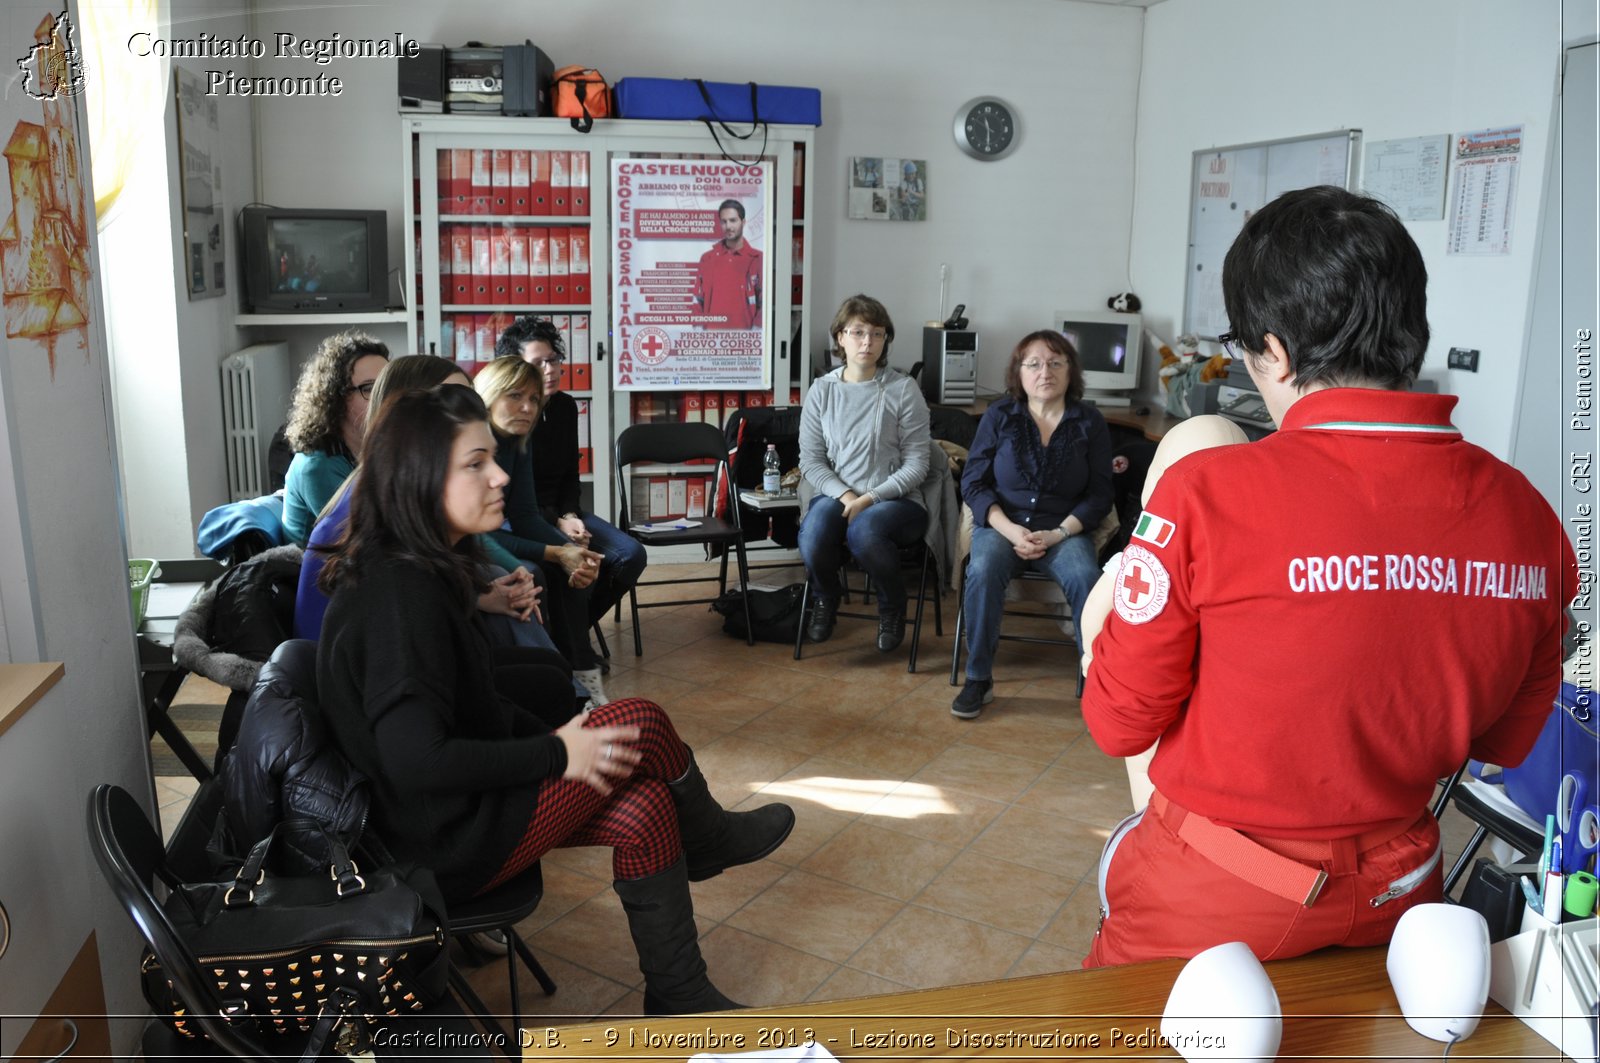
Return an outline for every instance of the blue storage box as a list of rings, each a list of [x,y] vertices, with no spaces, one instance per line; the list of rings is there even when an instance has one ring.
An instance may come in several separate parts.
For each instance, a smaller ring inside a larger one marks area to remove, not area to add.
[[[619,80],[613,88],[613,98],[617,116],[626,119],[677,120],[716,120],[726,123],[752,123],[758,121],[776,124],[821,125],[821,94],[819,89],[811,88],[716,82],[685,79],[626,77]]]

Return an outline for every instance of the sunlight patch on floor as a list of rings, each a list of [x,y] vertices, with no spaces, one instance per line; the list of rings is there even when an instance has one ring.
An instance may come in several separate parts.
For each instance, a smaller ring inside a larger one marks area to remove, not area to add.
[[[913,819],[930,815],[954,815],[958,810],[945,799],[937,787],[891,779],[869,780],[825,777],[809,778],[775,783],[765,788],[764,793],[808,801],[840,812],[863,813],[870,810],[873,815],[899,819]]]

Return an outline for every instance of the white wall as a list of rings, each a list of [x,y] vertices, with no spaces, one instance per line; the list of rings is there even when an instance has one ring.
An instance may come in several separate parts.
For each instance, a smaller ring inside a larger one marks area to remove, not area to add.
[[[255,197],[250,107],[243,98],[218,97],[221,128],[222,208],[226,213],[226,292],[218,297],[190,300],[178,161],[180,157],[177,109],[169,72],[164,114],[149,117],[135,166],[103,238],[105,271],[103,277],[130,550],[140,557],[183,558],[197,555],[193,533],[204,512],[227,501],[219,367],[220,359],[252,342],[232,324],[239,307],[238,263],[232,219],[238,208]],[[170,0],[163,14],[162,37],[193,37],[202,31],[225,38],[247,33],[246,0]],[[209,64],[206,60],[183,58],[170,65],[200,72]]]
[[[1445,256],[1446,221],[1411,222],[1408,227],[1424,253],[1429,272],[1429,319],[1433,335],[1423,375],[1461,398],[1454,420],[1468,438],[1505,458],[1509,451],[1528,311],[1537,229],[1549,155],[1556,68],[1562,40],[1560,0],[1168,0],[1148,10],[1140,101],[1133,276],[1148,317],[1164,336],[1178,330],[1183,308],[1191,153],[1198,149],[1359,127],[1365,142],[1520,124],[1524,129],[1511,255],[1500,257]],[[1454,346],[1481,350],[1479,373],[1445,369],[1446,352]]]
[[[137,989],[138,952],[134,928],[104,885],[88,849],[84,812],[88,793],[95,783],[112,782],[128,788],[150,806],[149,762],[137,688],[135,651],[110,417],[110,391],[98,288],[87,134],[81,109],[70,100],[41,103],[15,90],[0,97],[0,136],[9,142],[20,123],[44,124],[53,112],[72,138],[61,137],[50,156],[60,187],[78,208],[68,213],[70,234],[41,225],[45,245],[64,246],[82,239],[82,263],[91,273],[85,296],[76,300],[90,325],[44,337],[0,337],[4,390],[0,424],[15,446],[0,481],[22,503],[19,524],[31,566],[40,659],[65,662],[65,674],[57,687],[0,738],[0,897],[15,924],[12,946],[0,960],[0,1011],[21,1016],[36,1014],[91,930],[97,937],[111,1015],[136,1014],[144,1008]],[[43,16],[61,11],[59,3],[35,0],[0,8],[0,39],[16,43],[19,57]],[[0,223],[13,217],[17,159],[0,160]],[[13,1020],[0,1027],[0,1057],[13,1052],[28,1023]],[[19,229],[32,233],[39,206],[24,203],[16,215]],[[131,1022],[122,1022],[114,1042],[123,1058],[134,1041]]]
[[[950,306],[963,301],[987,349],[982,382],[997,387],[1009,347],[1062,306],[1098,307],[1125,284],[1131,197],[1132,134],[1142,15],[1138,10],[1049,0],[978,4],[955,0],[829,0],[755,4],[708,0],[591,2],[462,0],[448,5],[411,3],[261,12],[257,31],[371,36],[400,31],[425,42],[459,45],[470,39],[494,43],[533,38],[556,63],[594,65],[613,80],[625,75],[691,77],[820,87],[824,98],[809,254],[816,256],[811,311],[823,325],[844,296],[864,290],[883,300],[901,328],[893,362],[906,368],[920,357],[920,322],[938,316],[939,263],[951,265]],[[400,259],[400,134],[392,63],[342,59],[322,69],[346,79],[339,99],[265,101],[261,106],[263,198],[288,206],[382,207],[392,212],[391,260]],[[845,165],[852,154],[925,158],[929,164],[929,217],[926,223],[848,221],[845,217]],[[957,107],[979,94],[996,94],[1017,105],[1023,130],[1020,148],[1006,160],[983,164],[958,153],[950,131]],[[260,63],[264,74],[314,73],[304,60]]]

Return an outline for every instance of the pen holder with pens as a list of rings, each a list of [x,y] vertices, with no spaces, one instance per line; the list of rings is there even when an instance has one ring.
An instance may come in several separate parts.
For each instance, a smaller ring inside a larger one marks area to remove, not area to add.
[[[1570,1058],[1597,1063],[1597,1000],[1600,996],[1600,963],[1596,963],[1600,942],[1600,919],[1593,917],[1558,923],[1548,920],[1531,906],[1525,908],[1520,932],[1491,945],[1490,997]]]

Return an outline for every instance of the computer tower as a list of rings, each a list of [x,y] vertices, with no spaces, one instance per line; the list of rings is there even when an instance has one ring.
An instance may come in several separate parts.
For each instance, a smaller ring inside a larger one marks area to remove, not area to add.
[[[952,405],[970,405],[976,400],[976,367],[978,351],[978,334],[974,331],[924,327],[921,381],[924,396],[928,402]]]

